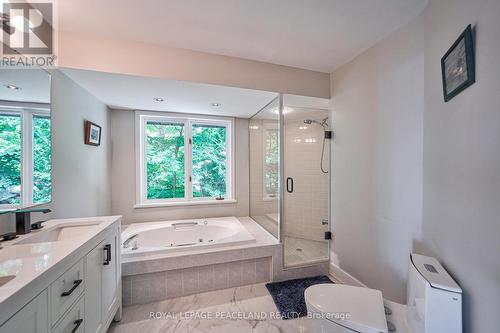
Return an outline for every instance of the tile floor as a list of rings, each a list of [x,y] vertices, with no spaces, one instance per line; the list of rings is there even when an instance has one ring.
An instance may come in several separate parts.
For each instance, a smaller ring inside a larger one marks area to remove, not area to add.
[[[149,333],[182,333],[186,332],[193,333],[289,333],[304,333],[311,332],[311,320],[305,317],[291,320],[276,319],[277,308],[263,283],[209,292],[146,304],[124,307],[122,322],[112,324],[108,333],[134,333],[138,332]],[[159,318],[151,318],[152,313]]]

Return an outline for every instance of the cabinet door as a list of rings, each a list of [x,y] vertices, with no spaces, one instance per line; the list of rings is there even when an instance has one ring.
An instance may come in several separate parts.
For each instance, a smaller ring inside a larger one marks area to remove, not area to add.
[[[104,242],[102,242],[86,255],[86,274],[85,297],[85,333],[96,333],[101,331],[103,323],[102,310],[102,271],[104,260]]]
[[[48,302],[47,291],[45,290],[24,307],[0,327],[0,333],[48,333],[48,312],[47,314]]]
[[[106,320],[110,314],[110,312],[113,307],[118,301],[117,287],[118,283],[118,274],[119,252],[117,251],[118,241],[118,236],[116,232],[109,234],[104,241],[104,262],[102,268],[102,306],[103,320]]]

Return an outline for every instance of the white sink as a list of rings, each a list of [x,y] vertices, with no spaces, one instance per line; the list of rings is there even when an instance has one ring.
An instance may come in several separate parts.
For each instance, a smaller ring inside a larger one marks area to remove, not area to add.
[[[90,223],[70,225],[60,225],[50,229],[44,230],[38,232],[34,235],[22,240],[15,243],[17,245],[50,242],[63,241],[84,236],[86,234],[96,227],[101,222],[96,222],[94,223]]]

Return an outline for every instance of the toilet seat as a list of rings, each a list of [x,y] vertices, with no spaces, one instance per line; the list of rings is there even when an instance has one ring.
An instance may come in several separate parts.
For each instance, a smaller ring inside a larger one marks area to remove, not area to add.
[[[308,310],[313,313],[319,315],[321,320],[327,320],[356,332],[363,333],[373,333],[388,332],[387,324],[384,309],[382,293],[378,290],[339,284],[319,284],[307,288],[305,292],[305,299]],[[347,314],[350,316],[343,318],[338,318],[342,314]]]

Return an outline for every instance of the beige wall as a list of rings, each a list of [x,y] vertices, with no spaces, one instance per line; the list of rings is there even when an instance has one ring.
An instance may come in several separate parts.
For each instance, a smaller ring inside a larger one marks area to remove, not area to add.
[[[56,218],[81,217],[90,216],[109,215],[111,211],[110,196],[110,155],[109,114],[106,106],[60,71],[52,71],[52,104],[51,111],[52,123],[53,193],[52,202],[46,206],[53,210],[49,217]],[[84,144],[84,120],[89,120],[102,126],[101,146],[97,147]],[[48,216],[40,216],[39,219],[47,219]]]
[[[385,298],[404,303],[409,254],[412,250],[414,241],[419,238],[421,226],[422,194],[422,166],[423,106],[424,94],[423,81],[424,57],[423,53],[424,33],[423,14],[410,24],[396,32],[332,74],[332,120],[335,137],[332,143],[332,215],[333,247],[332,261],[370,287],[382,290]]]
[[[136,171],[135,136],[135,112],[126,110],[111,110],[112,175],[111,180],[112,191],[111,196],[111,210],[113,214],[123,215],[123,224],[139,222],[194,218],[228,216],[249,216],[249,190],[248,185],[249,175],[248,120],[242,119],[235,119],[235,184],[236,190],[235,194],[237,203],[213,205],[168,207],[143,208],[133,209],[136,202]]]
[[[420,247],[424,253],[436,256],[455,277],[464,290],[464,333],[499,332],[500,318],[497,314],[500,307],[500,221],[500,67],[498,63],[500,56],[500,2],[496,0],[431,0],[425,12],[425,87],[423,232],[424,244]],[[476,83],[448,102],[444,102],[441,82],[440,59],[469,23],[475,27]]]
[[[330,81],[329,74],[267,63],[180,49],[159,46],[129,41],[107,39],[98,37],[65,32],[59,32],[58,65],[62,67],[162,78],[222,85],[326,98],[330,98]]]

